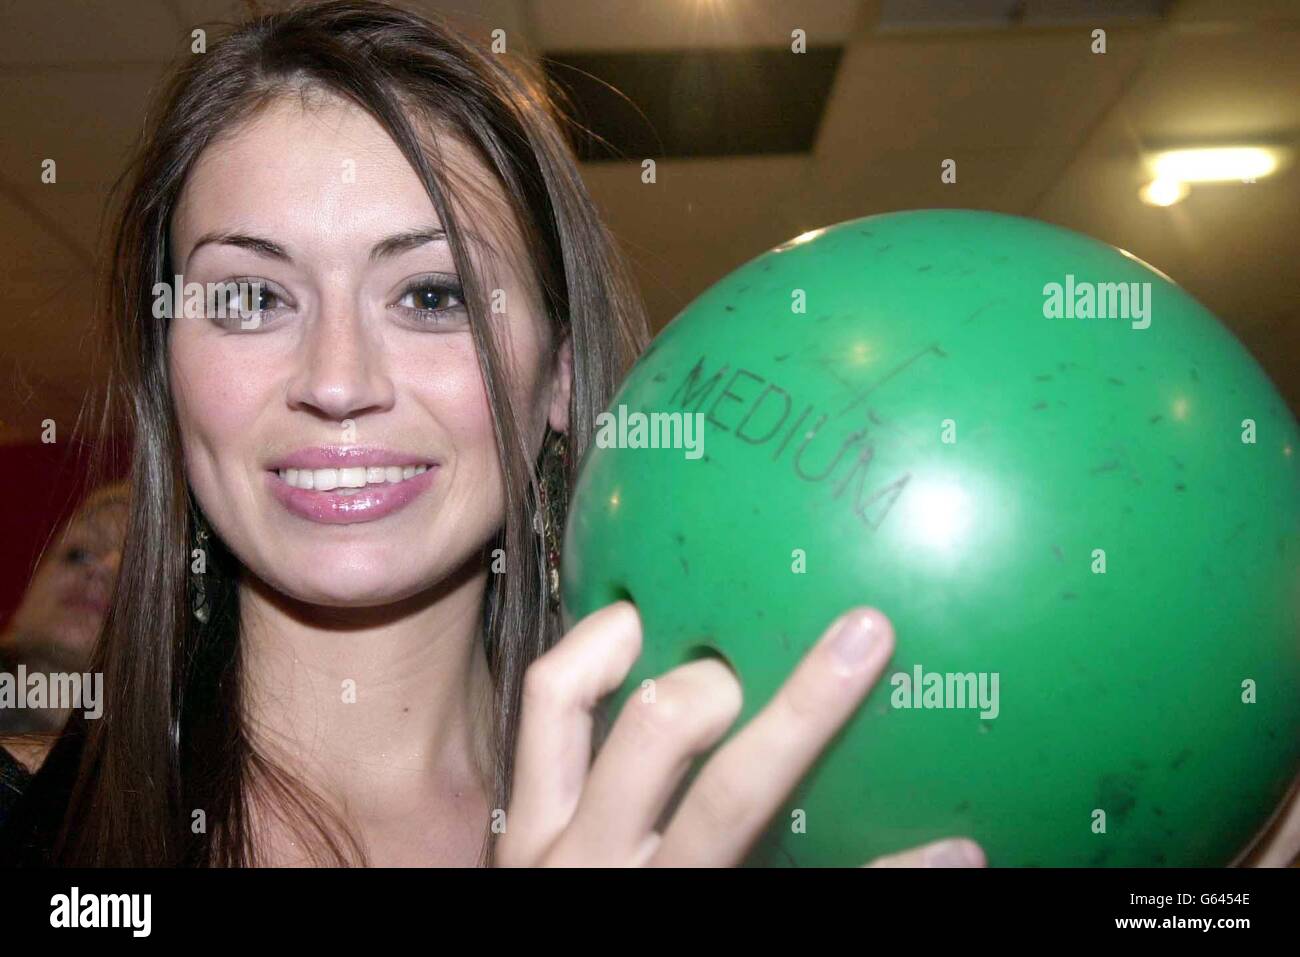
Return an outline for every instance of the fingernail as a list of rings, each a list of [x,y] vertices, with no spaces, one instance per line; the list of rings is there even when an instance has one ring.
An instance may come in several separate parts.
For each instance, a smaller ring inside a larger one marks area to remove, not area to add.
[[[962,840],[951,840],[936,844],[927,851],[925,856],[926,866],[936,868],[966,868],[983,866],[983,856],[973,844]]]
[[[840,623],[830,643],[830,650],[839,663],[851,667],[855,667],[863,663],[878,640],[878,628],[875,619],[865,611],[860,609],[849,613]]]

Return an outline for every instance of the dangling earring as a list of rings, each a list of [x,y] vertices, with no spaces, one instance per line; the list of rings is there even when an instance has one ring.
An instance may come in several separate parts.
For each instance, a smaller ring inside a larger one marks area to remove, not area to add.
[[[211,606],[207,585],[207,565],[209,553],[210,530],[206,522],[200,514],[195,512],[193,522],[195,530],[194,535],[195,546],[190,553],[190,572],[189,576],[191,596],[191,608],[194,618],[201,624],[206,624],[210,618]],[[200,563],[201,571],[195,571],[195,562]]]
[[[548,596],[550,610],[558,609],[560,602],[560,580],[559,569],[561,538],[564,531],[567,501],[567,484],[569,457],[566,433],[548,431],[538,483],[539,493],[539,508],[534,517],[534,529],[541,537],[545,559]]]

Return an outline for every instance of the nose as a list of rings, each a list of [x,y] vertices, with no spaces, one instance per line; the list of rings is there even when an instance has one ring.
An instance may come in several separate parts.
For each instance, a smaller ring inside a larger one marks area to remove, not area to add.
[[[335,421],[341,421],[361,414],[386,410],[392,407],[395,393],[387,368],[381,333],[368,329],[356,309],[343,303],[323,303],[319,314],[308,319],[296,359],[296,367],[287,395],[290,406]]]
[[[104,577],[111,581],[115,580],[121,563],[121,550],[118,546],[110,549],[102,556],[99,564],[99,568]]]

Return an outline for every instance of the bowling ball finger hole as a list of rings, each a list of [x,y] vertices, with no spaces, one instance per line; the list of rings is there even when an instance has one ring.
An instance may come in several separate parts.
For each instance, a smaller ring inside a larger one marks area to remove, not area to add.
[[[605,594],[603,604],[613,604],[623,601],[636,605],[637,604],[630,591],[626,586],[612,583],[606,586]]]
[[[679,664],[687,664],[703,660],[716,660],[734,674],[738,674],[733,664],[720,650],[710,645],[700,644],[687,648],[682,654]]]

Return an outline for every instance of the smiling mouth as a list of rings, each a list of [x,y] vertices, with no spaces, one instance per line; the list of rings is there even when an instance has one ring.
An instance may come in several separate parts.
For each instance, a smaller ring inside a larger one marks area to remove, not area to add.
[[[426,472],[430,466],[420,465],[304,469],[290,468],[274,470],[280,480],[290,487],[310,491],[329,491],[342,496],[354,495],[368,488],[383,486],[398,485]]]

